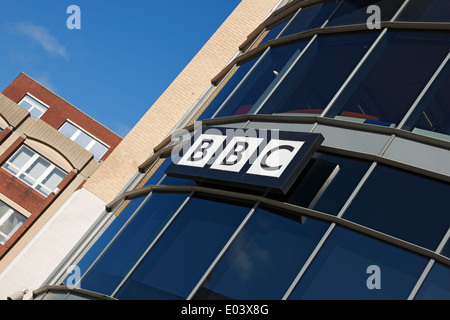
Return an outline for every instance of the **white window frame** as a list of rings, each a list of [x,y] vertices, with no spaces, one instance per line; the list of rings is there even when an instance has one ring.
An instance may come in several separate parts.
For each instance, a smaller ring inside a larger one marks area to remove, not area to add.
[[[69,119],[67,119],[64,123],[59,129],[60,131],[63,127],[67,123],[75,127],[77,130],[72,136],[68,138],[75,142],[76,139],[82,132],[89,136],[92,140],[85,148],[86,150],[90,152],[90,151],[95,144],[96,142],[106,147],[107,151],[98,159],[95,160],[99,161],[103,156],[110,148],[110,146],[99,139],[82,128]]]
[[[27,93],[21,100],[18,104],[30,113],[31,116],[31,110],[36,109],[40,110],[42,113],[37,119],[39,119],[50,107],[46,104],[29,93],[27,91]],[[28,109],[24,108],[21,104],[24,100],[32,105],[32,107]]]
[[[0,219],[0,226],[2,226],[9,218],[9,217],[15,213],[17,213],[21,215],[27,219],[27,217],[19,212],[10,207],[9,205],[4,202],[0,200],[1,202],[9,208],[5,214]],[[3,246],[22,225],[23,223],[22,224],[18,224],[13,228],[9,234],[6,234],[1,231],[0,230],[0,235],[4,237],[5,238],[4,242],[0,240],[0,244],[3,244]]]
[[[51,190],[41,182],[56,168],[63,172],[67,177],[67,172],[66,172],[38,153],[32,149],[25,145],[22,145],[15,153],[11,155],[2,167],[5,170],[46,197],[56,190]],[[27,170],[40,158],[42,158],[50,164],[49,166],[36,180],[25,172]],[[13,158],[23,149],[27,149],[31,151],[34,155],[20,168],[9,161]],[[31,185],[20,177],[23,175],[35,182]],[[10,166],[17,170],[17,173],[14,173],[5,168],[5,164],[6,165]],[[44,193],[37,189],[38,186],[48,191],[48,195],[44,194]]]

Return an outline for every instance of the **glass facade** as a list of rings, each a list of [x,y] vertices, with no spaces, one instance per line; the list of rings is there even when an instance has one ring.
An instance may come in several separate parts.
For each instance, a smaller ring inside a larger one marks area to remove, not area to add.
[[[380,152],[360,151],[329,144],[320,147],[287,194],[263,193],[169,177],[164,172],[172,159],[158,159],[158,169],[142,175],[141,187],[156,185],[173,186],[174,190],[163,193],[155,191],[124,202],[116,219],[79,263],[83,275],[79,284],[81,288],[121,299],[182,300],[255,299],[342,299],[449,299],[450,287],[448,282],[450,262],[448,199],[450,192],[450,175],[386,157],[386,149],[395,146],[392,142],[397,136],[424,145],[432,145],[449,152],[450,114],[446,85],[449,80],[450,34],[445,16],[447,1],[380,1],[319,1],[302,8],[300,1],[296,12],[267,27],[259,44],[278,38],[264,50],[252,47],[245,57],[230,68],[210,97],[204,101],[198,120],[217,119],[231,127],[240,127],[231,116],[246,115],[262,116],[257,121],[249,117],[250,127],[269,126],[293,131],[314,130],[321,124],[335,128],[336,138],[348,139],[348,131],[339,135],[339,129],[351,129],[352,134],[364,133],[360,139],[372,134],[386,139],[386,146]],[[382,9],[381,22],[389,22],[389,28],[367,29],[368,10],[373,4]],[[422,22],[420,25],[396,25],[397,21]]]

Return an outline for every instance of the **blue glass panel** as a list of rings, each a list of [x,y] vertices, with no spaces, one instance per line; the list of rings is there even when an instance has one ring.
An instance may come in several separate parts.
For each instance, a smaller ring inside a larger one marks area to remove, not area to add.
[[[302,56],[280,85],[264,105],[258,113],[263,114],[283,113],[294,114],[321,114],[330,101],[364,55],[377,36],[377,33],[367,33],[365,34],[357,34],[334,36],[322,36],[317,38]]]
[[[394,16],[404,2],[404,0],[344,0],[343,4],[339,8],[335,14],[331,18],[327,26],[351,25],[352,24],[365,24],[373,12],[371,11],[367,14],[367,10],[370,5],[377,5],[380,9],[381,21],[390,21]]]
[[[425,86],[431,78],[450,50],[450,34],[395,32],[391,32],[385,35],[359,71],[336,101],[332,108],[325,116],[330,117],[348,117],[378,121],[383,125],[397,126],[404,117]]]
[[[448,90],[450,83],[450,62],[447,62],[441,72],[434,80],[431,86],[422,97],[414,112],[402,129],[411,130],[416,133],[423,134],[443,139],[450,140],[450,94]]]
[[[249,211],[249,206],[236,205],[198,198],[191,199],[139,265],[117,294],[116,297],[123,300],[132,299],[166,300],[185,299],[193,289],[204,273]]]
[[[305,41],[291,45],[272,49],[262,57],[258,64],[245,80],[238,90],[231,97],[219,112],[217,117],[245,114],[249,113],[258,100],[261,98],[266,89],[274,85],[282,76],[287,68],[291,65],[292,61],[306,46]]]
[[[294,300],[303,299],[365,300],[380,299],[407,299],[415,284],[426,266],[427,260],[424,258],[377,240],[343,228],[336,227],[303,276],[289,298]]]
[[[326,231],[328,224],[309,218],[297,216],[282,216],[259,208],[251,218],[209,276],[194,298],[199,299],[250,299],[254,300],[281,299],[316,245]]]
[[[446,0],[429,0],[425,1],[421,0],[410,0],[408,4],[397,19],[399,21],[406,21],[429,22],[450,22],[450,1]]]
[[[119,284],[141,256],[150,244],[180,206],[187,196],[183,194],[160,194],[154,193],[137,214],[119,235],[105,253],[85,276],[81,282],[81,288],[110,295]]]
[[[280,33],[284,28],[290,20],[292,17],[291,15],[290,17],[284,20],[276,25],[271,27],[270,29],[258,45],[260,46],[266,42],[277,38]]]
[[[317,152],[308,165],[286,195],[270,194],[266,196],[282,202],[286,202],[297,206],[310,208],[330,214],[337,215],[343,206],[371,165],[371,162],[358,160],[347,157],[321,153]]]
[[[450,192],[450,185],[410,173],[379,165],[375,169],[343,216],[344,218],[429,249],[436,250],[447,231],[450,225],[450,216],[448,212],[448,196]]]
[[[370,162],[358,160],[342,156],[330,155],[332,154],[317,153],[314,158],[325,160],[339,165],[339,170],[335,178],[331,182],[312,209],[330,214],[337,215],[347,200],[368,170],[371,164]]]
[[[438,263],[435,263],[432,268],[429,274],[422,285],[420,289],[415,297],[416,300],[450,300],[450,268]]]
[[[330,16],[337,7],[341,0],[331,0],[308,7],[303,8],[289,25],[286,29],[281,36],[282,37],[316,28],[320,28]]]
[[[84,274],[87,270],[106,247],[125,223],[146,198],[146,196],[140,198],[129,201],[125,208],[121,212],[95,242],[89,250],[77,264],[78,267],[80,268],[81,274]]]
[[[450,241],[449,241],[444,248],[441,253],[443,255],[449,258],[450,258]]]
[[[256,62],[259,58],[256,58],[246,63],[241,65],[233,75],[226,83],[223,88],[219,91],[212,101],[210,102],[208,106],[201,114],[198,118],[197,121],[208,119],[212,118],[213,116],[223,103],[238,85],[246,75]]]
[[[170,165],[171,161],[170,157],[169,159],[165,159],[161,165],[159,167],[151,176],[148,181],[144,184],[144,186],[157,185],[165,175],[164,170]]]

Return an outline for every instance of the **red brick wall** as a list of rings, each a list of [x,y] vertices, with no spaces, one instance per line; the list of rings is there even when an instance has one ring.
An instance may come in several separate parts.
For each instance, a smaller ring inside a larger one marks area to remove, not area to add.
[[[17,103],[21,101],[24,96],[29,93],[49,106],[49,110],[42,115],[40,119],[44,121],[56,129],[59,129],[67,119],[69,119],[111,147],[107,153],[103,156],[102,160],[106,159],[116,146],[121,142],[122,138],[118,136],[111,131],[94,120],[40,84],[29,77],[25,74],[21,73],[3,92],[4,95]]]
[[[74,171],[68,173],[68,174],[58,186],[60,190],[58,194],[53,193],[46,197],[26,184],[16,177],[0,167],[0,193],[4,195],[14,202],[18,204],[32,214],[4,245],[0,245],[0,259],[7,253],[17,240],[21,238],[25,233],[51,204],[53,203],[59,194],[63,192],[66,187],[71,183],[76,176]],[[21,146],[24,140],[23,138],[20,138],[16,141],[0,156],[0,165],[1,167],[8,158]]]

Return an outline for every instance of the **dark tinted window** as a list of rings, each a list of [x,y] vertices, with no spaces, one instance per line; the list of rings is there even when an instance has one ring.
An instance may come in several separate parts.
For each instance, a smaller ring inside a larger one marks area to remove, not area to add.
[[[411,130],[416,133],[427,135],[446,140],[450,140],[450,93],[448,89],[450,86],[450,64],[448,61],[445,66],[433,82],[431,86],[420,100],[412,116],[408,120],[406,125],[403,129]]]
[[[397,32],[387,34],[371,54],[362,67],[336,101],[332,109],[326,116],[331,117],[349,117],[374,124],[389,126],[397,126],[406,114],[448,53],[450,46],[450,34],[412,33]]]
[[[198,198],[193,198],[186,205],[155,245],[148,253],[130,277],[118,292],[116,297],[123,300],[132,299],[162,299],[166,300],[185,299],[189,294],[247,214],[250,207],[230,204]]]
[[[326,1],[310,7],[302,8],[301,10],[289,25],[286,29],[281,36],[283,37],[289,35],[302,32],[310,29],[319,28],[322,26],[336,8],[340,2],[340,0],[334,0],[332,1]]]
[[[144,195],[143,197],[135,199],[131,201],[126,201],[121,205],[126,205],[120,213],[108,227],[95,242],[89,250],[77,264],[80,270],[83,275],[91,265],[106,247],[125,223],[131,217],[146,198]],[[72,283],[66,283],[69,285],[75,285]]]
[[[280,47],[275,49],[272,49],[262,57],[258,64],[235,93],[231,97],[225,104],[223,108],[219,112],[217,117],[220,117],[233,115],[246,114],[250,112],[255,104],[269,86],[274,85],[283,74],[285,69],[289,67],[292,59],[302,51],[306,44],[307,43],[301,42],[293,45]]]
[[[345,219],[354,221],[368,227],[432,250],[436,250],[450,226],[450,216],[448,212],[448,196],[450,192],[450,185],[424,177],[384,166],[378,165],[372,173],[350,206],[343,215]]]
[[[277,38],[281,32],[286,26],[292,17],[292,16],[288,18],[287,18],[273,26],[272,25],[268,31],[267,29],[267,31],[258,45],[261,45],[266,42]]]
[[[301,57],[273,94],[263,106],[259,112],[261,114],[286,113],[309,113],[320,114],[330,101],[364,55],[376,37],[376,34],[370,33],[368,34],[359,34],[335,36],[323,36],[316,39]]]
[[[138,213],[123,230],[104,254],[82,280],[81,284],[83,289],[89,290],[110,295],[128,273],[157,235],[187,197],[185,194],[158,194],[154,193]]]
[[[259,208],[240,232],[238,236],[214,269],[196,295],[194,299],[281,299],[327,228],[328,224],[312,219],[299,216],[283,216]]]
[[[217,93],[204,111],[200,115],[197,120],[200,120],[212,118],[215,113],[221,106],[227,98],[239,84],[253,66],[258,59],[258,57],[240,66],[239,67],[231,76],[231,77],[222,88],[217,88],[218,92]]]
[[[269,194],[268,197],[272,198],[279,201],[286,202],[299,206],[309,208],[330,214],[337,215],[368,169],[371,163],[353,159],[346,157],[320,153],[316,153],[313,159],[286,195]]]
[[[375,5],[380,7],[381,21],[390,21],[394,16],[404,2],[404,0],[344,0],[343,4],[338,9],[335,14],[331,17],[327,27],[334,26],[356,24],[365,24],[369,18],[374,13],[371,11],[367,12],[368,6]]]
[[[402,12],[397,20],[404,21],[433,22],[450,22],[450,1],[446,0],[410,0],[407,6]]]
[[[372,238],[341,228],[337,227],[326,241],[289,298],[294,299],[331,299],[354,300],[387,299],[407,299],[426,265],[426,259]]]
[[[435,263],[432,268],[429,274],[422,285],[415,298],[417,300],[450,300],[450,269],[442,264]]]

